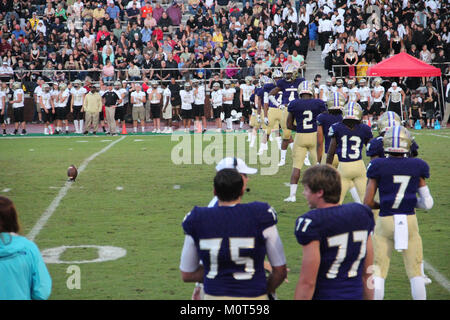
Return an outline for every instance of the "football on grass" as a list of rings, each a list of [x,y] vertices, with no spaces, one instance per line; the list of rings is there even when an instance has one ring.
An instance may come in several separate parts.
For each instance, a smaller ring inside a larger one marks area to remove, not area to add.
[[[72,165],[68,167],[67,175],[68,175],[70,181],[75,181],[76,178],[78,173],[77,168],[73,165]]]

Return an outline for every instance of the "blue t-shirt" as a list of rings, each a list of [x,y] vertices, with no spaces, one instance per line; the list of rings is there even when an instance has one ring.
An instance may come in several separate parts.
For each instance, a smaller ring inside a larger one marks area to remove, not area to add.
[[[298,93],[298,88],[301,83],[306,79],[302,78],[297,78],[292,81],[288,81],[285,79],[281,79],[277,81],[277,87],[281,89],[282,91],[282,104],[287,105],[292,101],[299,98]]]
[[[340,122],[332,125],[329,130],[328,134],[330,138],[335,137],[337,144],[336,153],[340,162],[351,162],[363,159],[362,158],[362,151],[363,145],[367,144],[371,140],[373,136],[370,127],[365,124],[361,123],[357,124],[352,130],[343,123],[344,122]]]
[[[232,207],[216,206],[208,208],[204,207],[195,207],[186,217],[182,224],[185,233],[193,237],[205,270],[204,283],[204,291],[208,294],[218,296],[249,297],[256,297],[267,293],[267,282],[264,269],[264,259],[266,254],[265,239],[262,232],[277,223],[277,216],[275,211],[269,204],[261,202],[254,202],[246,204],[238,204]]]
[[[343,205],[320,209],[314,209],[297,218],[294,232],[299,244],[306,245],[313,241],[320,241],[320,263],[313,300],[341,300],[345,299],[354,300],[363,300],[363,283],[362,278],[367,240],[373,229],[375,224],[372,212],[367,206],[356,203],[350,203]]]
[[[366,154],[368,157],[372,157],[377,156],[381,158],[385,157],[383,141],[383,137],[382,136],[378,136],[370,141],[366,148]],[[419,147],[415,141],[413,141],[411,145],[411,154],[417,154]]]
[[[297,127],[296,130],[297,133],[308,133],[317,132],[317,118],[319,114],[326,111],[326,107],[324,101],[320,99],[297,99],[289,103],[288,107],[288,111],[293,114],[294,118],[295,118]]]
[[[415,214],[415,208],[417,201],[416,193],[418,192],[420,178],[429,178],[430,174],[428,164],[420,158],[403,158],[390,157],[386,158],[377,158],[372,160],[369,164],[367,170],[367,178],[377,180],[380,200],[380,216],[388,216],[396,214]]]
[[[331,138],[328,134],[329,129],[331,125],[338,122],[342,122],[343,118],[341,114],[336,115],[327,113],[321,113],[317,118],[317,124],[318,126],[322,126],[323,133],[325,141],[325,153],[327,153],[330,144]]]

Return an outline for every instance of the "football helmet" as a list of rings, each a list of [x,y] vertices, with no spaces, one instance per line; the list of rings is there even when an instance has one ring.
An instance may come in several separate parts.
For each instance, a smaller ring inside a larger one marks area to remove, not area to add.
[[[355,82],[353,79],[350,79],[348,82],[349,89],[350,88],[352,88],[354,86]]]
[[[156,87],[158,86],[158,82],[155,80],[151,80],[150,85],[151,83],[151,86],[155,88]]]
[[[383,147],[385,152],[390,153],[409,153],[411,146],[412,142],[412,138],[409,132],[405,127],[401,126],[394,126],[389,128],[388,128],[383,139]]]
[[[327,101],[327,104],[328,110],[342,110],[344,105],[345,105],[345,96],[342,94],[338,92],[334,92],[329,98]]]
[[[399,115],[392,111],[387,111],[379,118],[377,124],[377,128],[380,134],[386,132],[388,128],[395,126],[401,126],[401,119]]]
[[[308,94],[313,95],[314,93],[313,83],[305,80],[299,85],[297,90],[299,95],[304,94]]]
[[[231,85],[231,81],[227,79],[225,80],[224,81],[224,86],[230,86]]]
[[[62,91],[66,89],[67,87],[68,86],[64,83],[60,83],[58,87],[60,91],[61,90]]]
[[[278,69],[275,69],[272,74],[272,78],[273,80],[277,79],[281,79],[283,77],[283,73]]]
[[[42,89],[47,92],[50,91],[50,86],[48,84],[44,83],[42,86]]]
[[[189,82],[185,82],[184,87],[186,90],[190,90],[191,88],[191,84]]]
[[[382,83],[382,79],[380,77],[376,77],[374,80],[374,85],[380,85]]]
[[[247,85],[251,85],[252,81],[253,81],[253,77],[249,76],[248,76],[246,77],[245,78],[245,82]]]
[[[73,83],[74,86],[80,86],[82,84],[80,80],[78,79],[76,79]]]
[[[198,86],[198,82],[200,82],[196,79],[192,79],[191,82],[193,87],[194,85],[194,87]]]
[[[290,81],[292,81],[297,78],[297,70],[296,66],[292,64],[288,64],[284,70],[284,72],[283,72],[285,80]]]
[[[213,88],[220,88],[220,84],[217,82],[216,81],[213,85]]]
[[[114,84],[115,87],[121,87],[121,82],[119,81],[115,81]]]
[[[274,81],[269,77],[264,75],[260,78],[259,83],[262,88],[265,84],[274,83]]]
[[[14,82],[12,88],[14,89],[12,90],[17,90],[21,88],[21,84],[18,82]]]
[[[363,78],[359,80],[359,84],[362,85],[366,85],[366,79]]]
[[[359,120],[359,122],[362,118],[362,115],[363,111],[361,107],[358,103],[354,102],[349,102],[344,106],[343,117],[344,121],[346,119]]]
[[[337,87],[342,87],[343,85],[343,80],[342,79],[338,79],[336,82]]]

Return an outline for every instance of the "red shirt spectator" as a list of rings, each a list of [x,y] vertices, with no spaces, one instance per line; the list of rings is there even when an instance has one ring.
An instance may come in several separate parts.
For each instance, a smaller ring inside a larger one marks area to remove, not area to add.
[[[146,2],[146,5],[142,7],[141,7],[140,11],[141,9],[141,16],[144,20],[147,16],[147,14],[151,14],[153,13],[153,9],[149,3],[150,2]]]
[[[162,30],[158,25],[153,32],[153,35],[155,35],[157,40],[161,41],[163,38],[163,32]]]
[[[102,29],[98,31],[96,39],[97,44],[99,42],[102,36],[104,36],[104,38],[106,38],[111,34],[107,31],[106,26],[102,26],[105,28],[102,28]]]

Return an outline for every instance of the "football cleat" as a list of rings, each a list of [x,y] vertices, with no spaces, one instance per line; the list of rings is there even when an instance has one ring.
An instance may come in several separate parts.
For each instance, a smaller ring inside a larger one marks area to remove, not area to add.
[[[383,113],[377,122],[377,130],[378,130],[380,134],[385,133],[388,128],[395,126],[401,126],[401,119],[399,115],[392,111],[388,111],[384,113]]]
[[[395,126],[387,129],[383,139],[383,147],[385,152],[390,153],[409,153],[412,142],[412,138],[409,132],[405,127],[399,126]]]
[[[284,199],[284,202],[296,202],[296,197],[294,196],[289,196],[289,197]]]
[[[281,159],[278,165],[280,168],[280,166],[284,166],[286,162],[285,159]]]
[[[307,166],[311,166],[311,163],[309,159],[309,152],[308,152],[304,160],[304,165]]]
[[[347,119],[359,120],[359,122],[362,118],[362,114],[363,112],[361,107],[358,103],[354,102],[349,102],[344,106],[343,117],[344,120]]]

